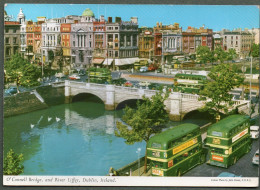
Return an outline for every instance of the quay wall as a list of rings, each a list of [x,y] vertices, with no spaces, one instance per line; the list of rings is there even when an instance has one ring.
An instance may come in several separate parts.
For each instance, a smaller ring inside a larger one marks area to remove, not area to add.
[[[41,102],[36,96],[36,95],[30,92],[22,92],[11,96],[5,97],[3,103],[4,117],[8,117],[31,112],[38,110],[44,109],[50,107],[48,106],[63,104],[65,101],[64,91],[64,87],[54,87],[50,85],[47,86],[44,86],[38,87],[35,89],[38,94],[43,98],[44,102]]]

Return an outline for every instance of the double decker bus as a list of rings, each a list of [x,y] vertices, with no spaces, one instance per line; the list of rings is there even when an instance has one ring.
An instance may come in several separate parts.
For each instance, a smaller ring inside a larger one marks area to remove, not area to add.
[[[235,164],[239,158],[250,151],[252,142],[251,142],[249,129],[250,125],[250,120],[248,116],[240,115],[231,115],[220,121],[210,126],[207,132],[206,145],[210,146],[209,147],[210,155],[208,162],[211,166],[212,165],[228,168],[231,165]]]
[[[206,151],[202,147],[201,133],[198,125],[192,124],[183,124],[167,130],[150,138],[147,145],[147,157],[150,161],[153,176],[181,176],[181,175],[197,165],[206,162]]]
[[[203,90],[204,88],[204,86],[207,82],[207,77],[203,75],[185,74],[176,74],[174,78],[174,82],[175,90],[178,91],[185,93],[191,93],[195,94],[196,93],[198,94],[200,90]]]

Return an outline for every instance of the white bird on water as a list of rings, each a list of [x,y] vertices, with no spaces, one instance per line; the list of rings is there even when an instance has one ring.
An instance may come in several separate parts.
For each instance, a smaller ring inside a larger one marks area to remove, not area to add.
[[[48,117],[48,121],[51,121],[53,119],[50,117]]]
[[[59,122],[60,120],[60,118],[56,117],[56,121]]]
[[[32,125],[30,125],[32,129],[35,125],[31,124]]]

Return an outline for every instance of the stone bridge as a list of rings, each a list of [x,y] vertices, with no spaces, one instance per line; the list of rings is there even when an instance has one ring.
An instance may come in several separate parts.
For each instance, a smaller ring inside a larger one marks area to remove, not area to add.
[[[156,94],[156,90],[143,89],[128,87],[109,85],[90,83],[70,81],[66,80],[64,86],[65,84],[65,91],[66,103],[70,103],[76,95],[84,93],[89,94],[96,96],[104,102],[106,110],[115,110],[119,104],[125,101],[136,99],[134,100],[142,99],[143,96],[150,97]],[[204,102],[198,100],[199,96],[197,95],[181,93],[176,92],[172,92],[169,96],[167,100],[165,101],[166,109],[169,114],[170,119],[175,121],[179,121],[183,119],[186,114],[192,111],[197,110],[203,107]],[[249,101],[245,100],[236,100],[235,105],[240,111],[248,109]]]

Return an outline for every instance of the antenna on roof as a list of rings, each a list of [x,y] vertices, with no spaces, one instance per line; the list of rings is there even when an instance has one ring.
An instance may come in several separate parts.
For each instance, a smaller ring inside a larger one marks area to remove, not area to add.
[[[98,5],[98,20],[99,18],[99,3]]]

